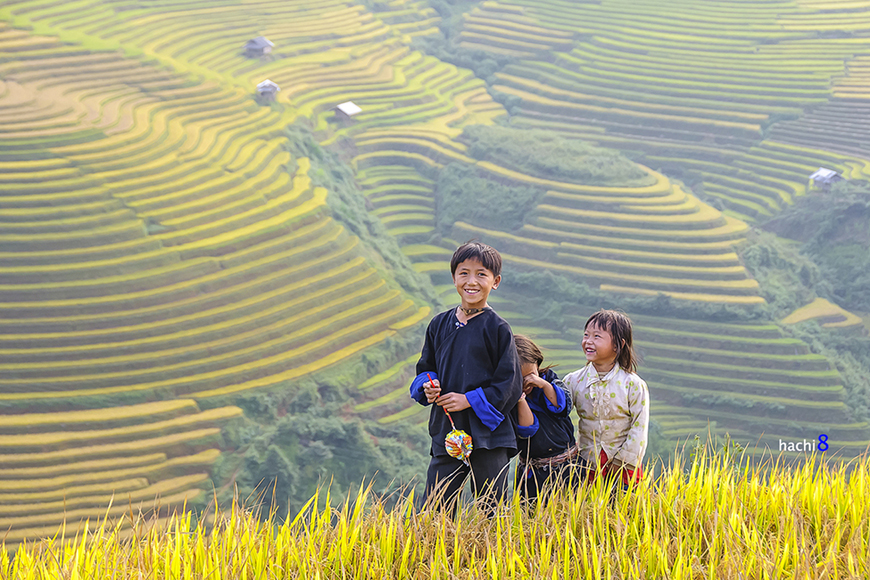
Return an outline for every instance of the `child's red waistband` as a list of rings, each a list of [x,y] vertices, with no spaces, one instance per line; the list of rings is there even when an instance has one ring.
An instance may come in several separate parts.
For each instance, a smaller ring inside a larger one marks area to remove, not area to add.
[[[639,482],[643,475],[642,465],[637,465],[634,469],[620,468],[614,468],[613,466],[607,465],[608,457],[603,448],[599,454],[599,465],[605,465],[599,470],[594,468],[590,469],[587,482],[592,483],[597,475],[606,476],[616,471],[621,472],[622,485],[627,485],[631,482]]]

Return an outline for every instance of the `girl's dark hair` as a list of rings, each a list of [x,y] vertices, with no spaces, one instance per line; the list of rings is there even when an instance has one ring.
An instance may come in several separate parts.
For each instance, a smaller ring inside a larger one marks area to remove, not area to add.
[[[502,266],[502,259],[497,250],[485,244],[475,241],[470,241],[461,245],[454,253],[450,263],[451,275],[455,275],[455,272],[459,264],[467,260],[474,259],[478,260],[484,267],[492,272],[494,277],[500,276]]]
[[[592,324],[610,333],[613,341],[613,346],[617,353],[617,362],[621,368],[631,373],[635,373],[638,365],[638,358],[633,348],[632,331],[631,321],[625,313],[620,311],[602,309],[591,316],[587,321],[584,330]]]
[[[529,338],[520,334],[515,334],[514,338],[518,354],[521,364],[534,364],[537,369],[542,373],[552,368],[552,365],[542,368],[541,366],[544,360],[544,357],[539,347]]]

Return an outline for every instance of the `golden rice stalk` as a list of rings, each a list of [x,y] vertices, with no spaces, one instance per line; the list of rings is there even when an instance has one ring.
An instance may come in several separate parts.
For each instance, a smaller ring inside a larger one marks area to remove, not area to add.
[[[682,458],[631,489],[614,493],[600,481],[576,490],[555,490],[546,502],[526,506],[517,496],[503,504],[492,518],[471,504],[462,505],[455,516],[436,509],[420,508],[413,492],[390,509],[367,486],[337,507],[331,507],[329,490],[315,495],[295,517],[279,522],[274,511],[266,516],[235,503],[227,511],[196,523],[188,510],[163,519],[130,517],[125,521],[90,523],[74,540],[59,536],[22,545],[12,555],[0,550],[0,580],[92,579],[111,580],[166,580],[324,578],[379,578],[392,579],[457,578],[672,579],[825,578],[860,579],[870,577],[870,464],[867,455],[848,463],[825,462],[813,457],[798,465],[776,460],[752,463],[731,455],[701,449],[688,465]]]

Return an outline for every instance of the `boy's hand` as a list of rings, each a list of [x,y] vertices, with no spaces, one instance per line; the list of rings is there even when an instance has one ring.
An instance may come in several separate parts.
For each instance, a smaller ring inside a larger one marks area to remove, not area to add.
[[[456,412],[470,408],[470,405],[467,398],[464,394],[452,392],[453,393],[448,393],[438,398],[437,405],[443,408],[449,412]]]
[[[430,382],[427,382],[423,384],[424,393],[426,396],[428,403],[432,403],[436,401],[440,394],[441,393],[440,382],[438,379],[434,379]]]

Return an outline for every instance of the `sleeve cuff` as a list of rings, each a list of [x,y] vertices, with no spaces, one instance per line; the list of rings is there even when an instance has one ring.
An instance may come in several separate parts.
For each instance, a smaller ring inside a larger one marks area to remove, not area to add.
[[[486,427],[493,431],[499,426],[504,419],[504,415],[488,402],[482,388],[478,388],[466,393],[466,397],[472,409],[477,416]]]
[[[536,434],[539,428],[539,423],[537,417],[533,414],[534,421],[532,425],[528,426],[517,425],[516,430],[518,437],[526,439],[530,438]]]
[[[410,387],[410,397],[421,405],[427,406],[431,404],[427,400],[423,387],[424,384],[429,381],[429,375],[433,379],[437,379],[437,373],[433,372],[423,372],[416,376]]]
[[[561,414],[566,412],[567,408],[567,397],[564,389],[554,383],[550,383],[553,385],[557,400],[557,405],[553,405],[546,396],[543,397],[546,402],[548,410],[555,414]]]

